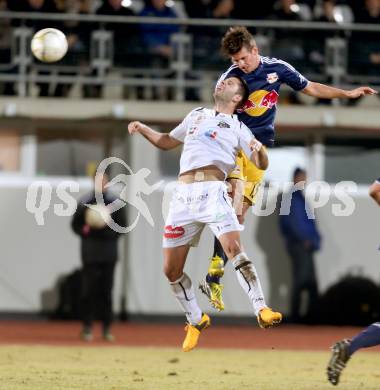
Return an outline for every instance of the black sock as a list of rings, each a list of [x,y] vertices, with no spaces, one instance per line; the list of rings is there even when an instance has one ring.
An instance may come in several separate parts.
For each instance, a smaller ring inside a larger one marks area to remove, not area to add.
[[[228,259],[218,239],[215,236],[214,241],[214,248],[213,257],[217,255],[218,256],[222,258],[225,266],[228,260]],[[220,284],[220,277],[218,276],[212,276],[208,274],[207,273],[206,278],[207,283],[215,283]]]
[[[224,265],[226,265],[228,258],[225,253],[219,240],[215,237],[214,238],[214,251],[213,256],[217,256],[216,255],[222,258],[224,262]]]

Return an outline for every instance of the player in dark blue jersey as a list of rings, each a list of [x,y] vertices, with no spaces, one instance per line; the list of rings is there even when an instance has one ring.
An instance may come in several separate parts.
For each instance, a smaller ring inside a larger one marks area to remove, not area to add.
[[[339,382],[340,376],[348,361],[354,353],[360,349],[380,345],[380,321],[372,324],[361,332],[351,339],[344,339],[336,343],[331,347],[332,353],[327,369],[327,375],[329,382],[336,386]],[[370,186],[369,193],[370,195],[380,207],[380,177]]]
[[[219,79],[222,80],[229,77],[236,76],[244,81],[249,91],[249,97],[244,106],[238,113],[239,118],[252,132],[259,141],[266,147],[273,146],[275,133],[274,123],[280,88],[282,84],[286,84],[296,91],[300,91],[308,95],[318,98],[330,99],[337,98],[350,98],[354,99],[364,95],[377,94],[375,90],[369,87],[361,87],[351,90],[345,90],[310,81],[303,76],[288,63],[278,59],[261,56],[255,41],[253,37],[245,27],[231,27],[224,36],[222,42],[222,52],[231,59],[233,64]],[[234,189],[239,182],[240,188],[244,181],[244,196],[242,205],[238,207],[239,211],[238,216],[240,223],[244,223],[244,216],[251,205],[255,203],[256,195],[263,179],[264,172],[255,167],[242,153],[238,156],[236,169],[228,175]],[[219,282],[224,273],[224,266],[227,259],[222,250],[219,243],[215,238],[214,249],[214,255],[211,261],[206,279],[199,286],[203,293],[207,295],[212,305],[219,310],[223,310],[224,306],[222,298],[222,292],[223,286]]]

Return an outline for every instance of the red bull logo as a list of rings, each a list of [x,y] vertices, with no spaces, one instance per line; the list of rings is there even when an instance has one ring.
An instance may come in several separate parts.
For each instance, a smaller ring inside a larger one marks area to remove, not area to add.
[[[279,95],[275,90],[269,91],[263,90],[259,90],[250,94],[248,99],[245,103],[243,107],[237,112],[245,112],[251,116],[260,116],[264,114],[268,109],[272,109],[277,103]]]

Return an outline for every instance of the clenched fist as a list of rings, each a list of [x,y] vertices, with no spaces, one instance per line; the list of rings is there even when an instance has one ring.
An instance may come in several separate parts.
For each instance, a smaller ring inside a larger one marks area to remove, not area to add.
[[[253,139],[252,139],[249,145],[251,150],[254,151],[255,151],[259,152],[262,146],[262,143],[255,138]]]
[[[131,135],[136,134],[134,133],[139,133],[145,125],[142,123],[138,121],[133,121],[128,124],[128,130]]]

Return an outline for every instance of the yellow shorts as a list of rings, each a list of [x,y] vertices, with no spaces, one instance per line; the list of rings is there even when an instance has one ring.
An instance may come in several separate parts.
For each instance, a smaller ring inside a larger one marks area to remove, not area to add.
[[[237,155],[235,168],[231,171],[227,178],[228,179],[239,179],[245,182],[244,194],[245,200],[251,204],[255,204],[258,191],[263,180],[265,170],[258,169],[254,163],[250,161],[246,155],[241,151]]]

